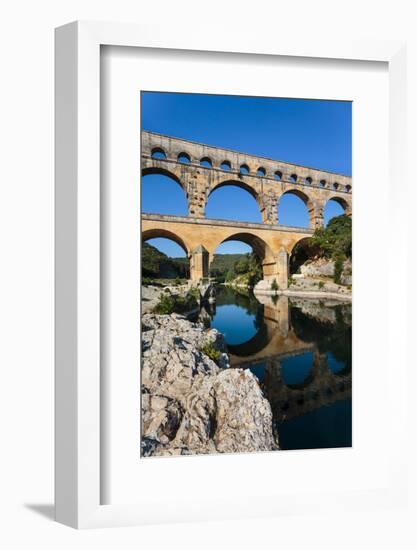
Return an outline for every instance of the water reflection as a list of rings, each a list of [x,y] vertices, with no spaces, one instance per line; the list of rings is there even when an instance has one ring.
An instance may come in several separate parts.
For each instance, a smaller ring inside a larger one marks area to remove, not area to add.
[[[285,297],[255,296],[247,292],[237,292],[227,287],[219,287],[216,305],[205,309],[200,312],[206,323],[222,332],[226,338],[232,367],[249,368],[258,377],[265,395],[269,401],[273,412],[275,428],[279,436],[279,441],[281,449],[295,449],[351,446],[352,435],[351,430],[351,306],[328,301],[292,299]]]

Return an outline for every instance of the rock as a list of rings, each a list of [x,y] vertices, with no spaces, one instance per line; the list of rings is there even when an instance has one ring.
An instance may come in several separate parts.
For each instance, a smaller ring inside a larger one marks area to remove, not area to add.
[[[215,329],[204,330],[203,325],[190,322],[180,315],[166,315],[144,314],[143,319],[142,345],[143,353],[142,378],[142,456],[190,454],[203,454],[221,452],[241,452],[274,450],[278,448],[272,433],[272,412],[268,402],[263,395],[256,378],[251,372],[240,369],[231,369],[223,336]],[[200,350],[208,343],[221,352],[219,366]]]
[[[322,258],[312,261],[308,261],[300,267],[301,274],[305,277],[333,277],[334,273],[334,261]]]
[[[274,439],[272,431],[272,413],[269,403],[264,397],[255,376],[249,370],[231,369],[217,374],[214,384],[216,407],[216,429],[213,437],[218,452],[242,452],[265,451],[276,449],[277,445]]]
[[[255,294],[261,294],[276,295],[277,291],[276,290],[272,290],[271,287],[272,281],[268,280],[261,280],[255,285],[254,290]]]

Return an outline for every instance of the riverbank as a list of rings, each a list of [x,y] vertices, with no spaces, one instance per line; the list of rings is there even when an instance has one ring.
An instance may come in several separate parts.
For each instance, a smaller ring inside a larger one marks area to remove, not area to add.
[[[352,301],[352,294],[347,294],[335,293],[323,291],[314,291],[292,290],[287,290],[269,291],[271,290],[264,291],[260,291],[255,289],[254,293],[256,297],[257,295],[278,296],[285,296],[297,298],[318,299],[329,299],[349,303]]]
[[[254,287],[254,294],[259,295],[278,296],[282,295],[290,297],[308,298],[315,299],[330,299],[345,302],[352,302],[352,292],[350,286],[340,285],[327,280],[304,277],[292,280],[290,286],[286,289],[271,289],[271,283],[267,281],[261,281]]]
[[[215,329],[205,329],[202,323],[193,323],[178,314],[166,315],[144,314],[142,318],[142,456],[160,456],[242,452],[269,451],[279,449],[272,428],[272,413],[270,405],[263,395],[257,379],[249,370],[231,369],[223,335]]]

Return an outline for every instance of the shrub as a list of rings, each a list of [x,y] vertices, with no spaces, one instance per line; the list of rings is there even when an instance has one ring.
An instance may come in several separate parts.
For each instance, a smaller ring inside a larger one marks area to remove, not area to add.
[[[181,285],[181,281],[180,277],[177,276],[175,279],[174,284],[177,286]]]
[[[161,294],[159,300],[158,304],[153,309],[154,313],[161,314],[170,314],[174,312],[175,304],[175,298],[170,294]]]
[[[192,298],[196,300],[198,302],[200,299],[200,292],[198,288],[197,287],[193,287],[188,290],[187,295],[190,299]]]
[[[271,284],[271,290],[276,291],[279,289],[276,279],[274,278]]]
[[[288,280],[288,286],[290,286],[294,284],[295,284],[295,280],[291,275]]]
[[[324,282],[322,281],[321,280],[318,284],[318,285],[321,290],[324,286]]]
[[[212,342],[206,342],[200,349],[200,351],[206,355],[217,364],[218,364],[221,356],[221,353],[214,346]]]
[[[161,294],[158,304],[154,307],[153,312],[159,314],[165,315],[173,313],[186,313],[194,309],[198,306],[198,301],[195,296],[195,291],[199,292],[198,289],[192,289],[184,296],[168,294]]]

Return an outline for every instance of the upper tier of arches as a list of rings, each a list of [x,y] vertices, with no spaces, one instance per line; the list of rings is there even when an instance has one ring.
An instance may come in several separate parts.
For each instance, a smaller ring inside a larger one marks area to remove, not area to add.
[[[282,162],[259,158],[230,151],[201,146],[202,154],[196,154],[195,149],[196,144],[179,140],[170,140],[170,147],[159,146],[145,146],[142,154],[156,160],[167,160],[209,169],[235,172],[247,176],[270,179],[277,181],[284,181],[302,186],[305,185],[347,193],[352,192],[351,178],[333,173],[318,170],[301,166],[300,167]]]

